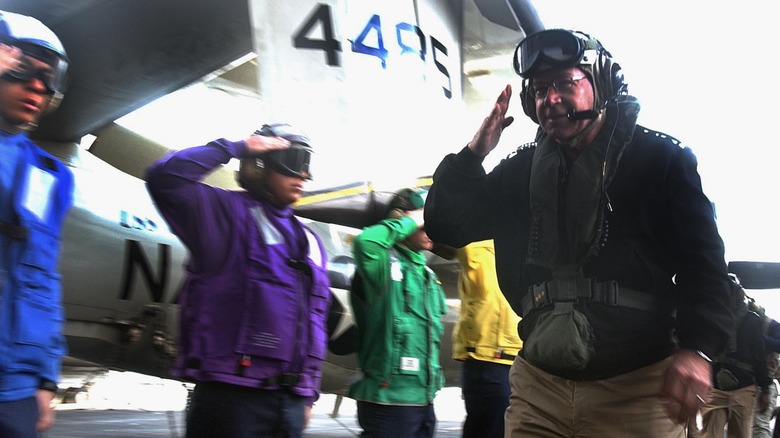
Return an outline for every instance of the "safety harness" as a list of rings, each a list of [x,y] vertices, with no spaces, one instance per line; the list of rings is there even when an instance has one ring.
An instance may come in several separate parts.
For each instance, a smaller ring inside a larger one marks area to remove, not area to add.
[[[618,285],[617,281],[606,281],[602,282],[582,276],[575,276],[571,277],[558,278],[548,281],[541,282],[529,287],[529,291],[521,298],[522,317],[526,316],[530,311],[558,302],[572,302],[580,300],[602,303],[609,306],[619,306],[652,312],[671,313],[673,308],[672,303],[660,296]]]

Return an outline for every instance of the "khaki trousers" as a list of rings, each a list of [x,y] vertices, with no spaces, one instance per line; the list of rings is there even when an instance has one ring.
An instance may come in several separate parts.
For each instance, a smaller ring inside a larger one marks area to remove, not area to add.
[[[778,393],[775,381],[773,380],[769,387],[769,398],[770,404],[767,410],[763,412],[755,412],[752,434],[752,438],[772,438],[773,433],[773,429],[770,424],[771,420],[771,416],[774,410],[777,406],[777,399]]]
[[[685,425],[677,425],[667,416],[662,400],[658,397],[663,375],[670,362],[670,358],[644,368],[612,378],[585,382],[573,381],[554,376],[529,364],[526,360],[517,356],[510,370],[510,384],[511,388],[510,403],[505,415],[505,438],[545,438],[549,437],[616,438],[685,438]]]
[[[701,411],[702,417],[702,425],[701,438],[724,438],[724,429],[728,427],[727,437],[732,438],[748,438],[752,437],[753,419],[756,408],[757,385],[752,385],[730,391],[711,389],[707,402]]]

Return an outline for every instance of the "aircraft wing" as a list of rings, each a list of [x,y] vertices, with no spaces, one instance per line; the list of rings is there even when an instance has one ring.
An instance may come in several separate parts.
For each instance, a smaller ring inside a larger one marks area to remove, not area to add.
[[[759,262],[747,261],[732,261],[728,263],[728,271],[736,275],[739,279],[742,286],[746,289],[780,289],[780,263]]]
[[[357,182],[343,186],[305,193],[293,209],[296,215],[313,220],[360,229],[377,222],[383,219],[394,192],[375,190],[371,182]],[[420,177],[412,186],[421,189],[428,189],[432,182],[431,177]]]

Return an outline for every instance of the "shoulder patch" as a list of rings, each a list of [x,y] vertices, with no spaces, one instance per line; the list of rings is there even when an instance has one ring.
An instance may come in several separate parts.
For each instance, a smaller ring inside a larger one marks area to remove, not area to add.
[[[642,134],[655,137],[664,140],[668,141],[677,146],[683,147],[683,143],[677,139],[671,136],[661,132],[656,131],[642,127]]]
[[[518,154],[520,151],[530,149],[537,147],[537,141],[532,141],[534,142],[530,142],[522,144],[516,148],[516,150],[510,153],[506,156],[506,160]]]

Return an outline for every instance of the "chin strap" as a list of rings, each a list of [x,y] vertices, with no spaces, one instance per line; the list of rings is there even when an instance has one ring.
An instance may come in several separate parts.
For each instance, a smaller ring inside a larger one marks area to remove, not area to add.
[[[31,122],[19,125],[12,124],[4,118],[0,117],[0,130],[7,132],[11,134],[16,134],[22,132],[29,132],[34,130],[37,128],[38,124],[34,122]]]

